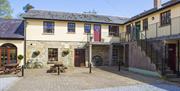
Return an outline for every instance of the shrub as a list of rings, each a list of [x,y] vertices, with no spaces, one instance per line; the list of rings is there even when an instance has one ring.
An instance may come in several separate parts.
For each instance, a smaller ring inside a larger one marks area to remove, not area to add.
[[[18,55],[18,60],[22,61],[21,60],[25,57],[22,55]]]

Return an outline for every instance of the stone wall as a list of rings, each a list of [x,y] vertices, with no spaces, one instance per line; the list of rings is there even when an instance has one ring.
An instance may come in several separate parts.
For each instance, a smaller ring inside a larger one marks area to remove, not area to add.
[[[156,67],[155,64],[152,63],[149,57],[147,57],[144,51],[142,51],[140,47],[136,45],[138,44],[136,42],[132,42],[130,43],[129,44],[129,67],[131,68],[135,68],[151,71],[156,71]]]
[[[92,58],[95,56],[100,56],[103,60],[103,65],[109,65],[109,56],[110,58],[109,53],[109,46],[97,45],[93,45],[92,48]]]
[[[83,49],[82,48],[86,49],[86,64],[88,61],[88,53],[86,45],[86,43],[76,42],[64,42],[52,41],[54,42],[50,41],[27,41],[26,46],[27,50],[26,53],[27,57],[27,61],[33,60],[34,61],[39,60],[37,61],[43,62],[44,65],[47,66],[48,56],[48,48],[58,48],[58,61],[62,60],[63,62],[66,66],[70,66],[74,67],[74,49],[79,48]],[[65,49],[66,50],[68,49],[70,52],[67,56],[63,57],[62,58],[62,53]],[[40,51],[40,53],[37,57],[33,58],[32,55],[34,51]]]

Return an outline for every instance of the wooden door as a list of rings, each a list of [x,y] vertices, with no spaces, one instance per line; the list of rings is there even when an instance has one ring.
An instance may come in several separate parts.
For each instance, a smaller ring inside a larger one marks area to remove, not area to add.
[[[168,65],[171,69],[172,70],[175,72],[176,72],[176,44],[168,44]]]
[[[99,24],[95,24],[94,27],[94,41],[96,42],[100,42],[101,40],[101,25]]]
[[[74,63],[75,67],[84,67],[85,65],[85,49],[75,49],[75,60],[74,58],[75,62]]]

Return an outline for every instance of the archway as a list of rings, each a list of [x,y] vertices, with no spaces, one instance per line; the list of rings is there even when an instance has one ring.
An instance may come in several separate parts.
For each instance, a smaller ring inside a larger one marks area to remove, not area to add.
[[[0,66],[2,66],[6,64],[17,63],[17,48],[14,44],[8,43],[6,43],[1,46],[0,47]]]

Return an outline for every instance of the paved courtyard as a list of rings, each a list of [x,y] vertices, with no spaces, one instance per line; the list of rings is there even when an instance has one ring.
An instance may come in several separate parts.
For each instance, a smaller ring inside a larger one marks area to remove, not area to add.
[[[102,68],[96,68],[91,71],[94,73],[90,74],[88,73],[88,69],[86,68],[80,68],[68,69],[66,73],[62,73],[59,77],[57,74],[50,74],[46,73],[46,69],[26,70],[25,71],[25,77],[20,78],[19,77],[17,81],[12,81],[13,85],[9,87],[10,88],[6,91],[180,91],[180,87],[179,86],[175,84],[171,84],[165,81],[163,81],[157,78],[146,77],[144,76],[124,71],[119,72],[115,70],[111,70],[114,68],[100,67]]]

